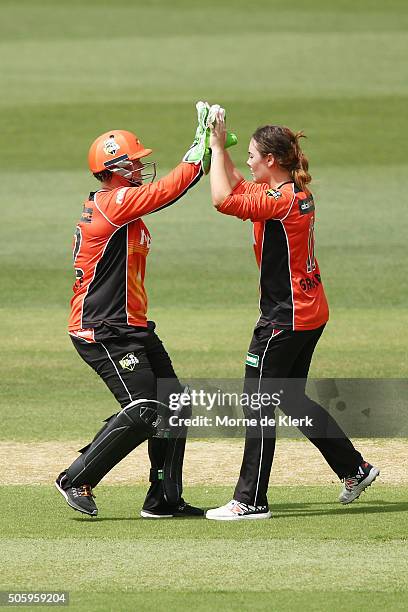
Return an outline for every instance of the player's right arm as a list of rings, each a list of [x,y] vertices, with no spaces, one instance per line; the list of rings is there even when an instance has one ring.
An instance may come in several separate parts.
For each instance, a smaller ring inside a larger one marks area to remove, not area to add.
[[[286,186],[283,190],[271,189],[268,184],[259,184],[251,182],[243,181],[235,186],[235,189],[216,205],[217,210],[222,213],[240,218],[241,220],[262,221],[270,219],[283,219],[288,213],[296,197],[292,187]]]
[[[227,150],[225,150],[225,143],[227,134],[225,123],[225,112],[221,108],[216,114],[210,127],[211,131],[210,139],[211,155],[212,160],[210,177],[211,193],[213,204],[217,207],[235,190],[238,185],[244,182],[244,177],[234,165]]]
[[[212,201],[217,210],[224,214],[235,216],[243,220],[260,221],[270,219],[280,219],[286,216],[294,199],[293,189],[278,190],[269,188],[268,184],[260,184],[244,181],[242,175],[236,177],[237,180],[231,181],[231,166],[229,172],[225,160],[224,144],[226,133],[224,117],[218,114],[214,123],[211,127],[210,145],[212,149],[212,160],[210,178]]]

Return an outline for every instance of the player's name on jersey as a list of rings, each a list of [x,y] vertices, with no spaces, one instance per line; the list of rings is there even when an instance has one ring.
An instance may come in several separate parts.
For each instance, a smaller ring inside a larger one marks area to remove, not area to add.
[[[171,427],[179,427],[183,426],[188,427],[254,427],[258,425],[262,427],[313,427],[313,419],[308,416],[300,418],[296,418],[286,415],[279,415],[277,419],[265,416],[259,419],[253,418],[241,418],[226,416],[228,415],[211,417],[201,415],[190,418],[182,418],[174,415],[169,418],[169,423]]]

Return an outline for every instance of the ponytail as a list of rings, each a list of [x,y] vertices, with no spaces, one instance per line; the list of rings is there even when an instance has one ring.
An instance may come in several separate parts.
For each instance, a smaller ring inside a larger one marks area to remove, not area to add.
[[[291,171],[293,180],[296,185],[304,192],[308,195],[310,195],[310,191],[307,186],[312,180],[310,173],[308,172],[309,164],[308,160],[301,148],[299,144],[299,140],[306,137],[302,131],[295,133],[294,136],[294,145],[295,155],[297,160],[297,164],[295,168]]]

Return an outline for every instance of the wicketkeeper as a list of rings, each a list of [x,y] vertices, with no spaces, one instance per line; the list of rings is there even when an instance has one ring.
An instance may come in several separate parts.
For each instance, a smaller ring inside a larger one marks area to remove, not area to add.
[[[151,464],[150,485],[141,513],[144,518],[169,518],[177,516],[200,516],[203,511],[186,503],[182,496],[182,470],[187,428],[170,431],[168,425],[168,394],[184,392],[163,344],[155,332],[155,323],[147,320],[147,298],[144,284],[146,261],[152,237],[141,218],[176,203],[209,169],[210,155],[206,150],[208,105],[200,102],[197,106],[198,124],[194,142],[180,164],[165,177],[155,183],[156,170],[155,163],[141,161],[153,151],[144,146],[135,134],[122,130],[111,130],[98,137],[90,147],[88,159],[90,170],[101,184],[97,191],[91,192],[83,207],[82,215],[75,231],[73,253],[76,280],[74,285],[69,324],[69,333],[75,348],[84,361],[101,377],[120,405],[120,411],[109,417],[90,443],[80,450],[80,456],[58,476],[55,485],[71,507],[85,514],[96,516],[98,511],[94,499],[93,489],[110,470],[134,449],[146,440]],[[179,413],[188,416],[188,409],[184,406]]]

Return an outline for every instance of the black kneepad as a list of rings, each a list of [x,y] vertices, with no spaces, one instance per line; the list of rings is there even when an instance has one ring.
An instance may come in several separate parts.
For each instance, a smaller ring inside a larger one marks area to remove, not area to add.
[[[98,433],[90,444],[82,449],[82,453],[67,470],[67,476],[73,485],[89,484],[94,488],[106,474],[120,461],[148,438],[155,434],[158,417],[158,402],[154,400],[142,400],[132,402],[115,415],[109,418],[104,426]]]

